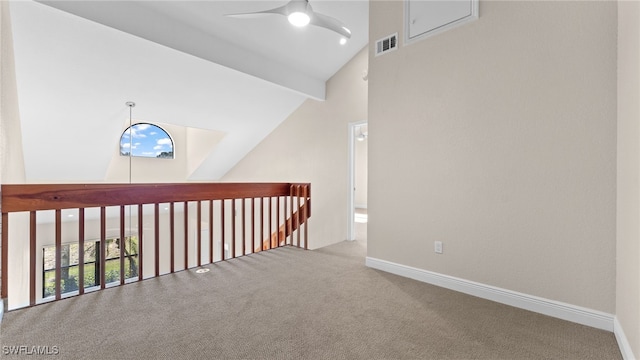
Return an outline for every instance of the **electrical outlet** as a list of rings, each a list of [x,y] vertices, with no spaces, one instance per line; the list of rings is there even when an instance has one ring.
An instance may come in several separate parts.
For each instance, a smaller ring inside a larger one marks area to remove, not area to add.
[[[434,249],[435,253],[442,254],[443,252],[443,245],[441,241],[435,241],[434,244]]]

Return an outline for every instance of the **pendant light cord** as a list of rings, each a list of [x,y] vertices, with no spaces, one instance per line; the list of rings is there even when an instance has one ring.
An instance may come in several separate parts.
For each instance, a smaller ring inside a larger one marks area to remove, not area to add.
[[[132,184],[132,155],[133,145],[132,138],[133,140],[132,119],[132,108],[135,107],[135,103],[131,101],[127,101],[125,105],[129,107],[129,146],[129,184]],[[132,209],[130,204],[129,207],[129,217],[128,215],[129,224],[128,228],[129,232],[129,236],[125,236],[125,239],[121,239],[120,244],[121,247],[124,248],[126,247],[126,239],[131,238],[132,228]],[[142,246],[139,238],[138,240],[138,246]],[[138,271],[142,271],[142,269],[138,269]]]
[[[132,108],[135,107],[135,103],[131,101],[127,102],[126,103],[126,104],[129,108],[129,136],[130,140],[129,153],[129,184],[132,184],[132,147],[133,145],[132,140],[133,136],[132,131]]]

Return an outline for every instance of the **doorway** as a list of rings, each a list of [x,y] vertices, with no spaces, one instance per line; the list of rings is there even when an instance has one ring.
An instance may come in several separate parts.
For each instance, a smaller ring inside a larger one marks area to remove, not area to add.
[[[367,225],[368,219],[367,206],[368,144],[368,125],[366,120],[349,124],[349,172],[348,231],[348,240],[356,240],[366,242],[367,234]]]

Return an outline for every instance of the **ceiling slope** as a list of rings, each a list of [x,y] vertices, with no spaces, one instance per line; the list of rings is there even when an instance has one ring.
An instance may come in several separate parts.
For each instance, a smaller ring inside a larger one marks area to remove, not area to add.
[[[115,147],[119,141],[123,124],[129,116],[125,101],[137,102],[133,113],[135,120],[164,123],[223,132],[227,134],[187,180],[217,180],[303,102],[307,97],[283,87],[228,68],[99,24],[41,4],[32,2],[13,2],[11,6],[17,81],[27,182],[80,182],[103,181]]]
[[[298,28],[291,26],[283,16],[273,14],[245,19],[227,17],[226,14],[250,12],[274,8],[286,4],[288,0],[280,1],[188,1],[71,1],[49,0],[42,3],[140,37],[262,79],[295,91],[317,100],[325,100],[325,82],[363,47],[368,43],[368,2],[363,0],[337,1],[316,0],[311,2],[315,11],[338,18],[348,25],[352,32],[352,38],[344,45],[339,45],[340,35],[328,30],[313,26]]]

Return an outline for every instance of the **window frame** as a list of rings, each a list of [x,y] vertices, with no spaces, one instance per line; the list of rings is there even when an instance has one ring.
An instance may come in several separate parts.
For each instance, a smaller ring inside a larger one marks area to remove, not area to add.
[[[87,245],[92,244],[95,246],[95,256],[92,261],[85,258],[84,265],[85,269],[90,265],[94,265],[94,281],[92,285],[84,284],[84,290],[100,287],[100,275],[101,271],[100,264],[100,240],[89,240],[84,242],[86,251]],[[136,274],[132,274],[124,280],[134,279],[138,277],[139,267],[139,252],[140,240],[137,235],[125,236],[125,249],[128,249],[129,254],[124,257],[130,262],[135,260]],[[46,245],[42,247],[42,299],[46,299],[56,295],[52,294],[47,295],[47,273],[53,273],[53,279],[55,279],[55,273],[56,267],[46,269],[46,262],[45,258],[47,249],[53,249],[55,252],[55,245]],[[105,253],[105,266],[109,261],[120,260],[119,254],[107,257]],[[80,262],[61,267],[61,269],[70,269],[80,267]],[[61,294],[69,294],[79,290],[79,284],[77,289],[68,291],[61,290]],[[119,237],[105,239],[107,243],[112,241],[115,242],[119,241]],[[137,243],[137,247],[132,248],[132,238],[136,238]],[[80,245],[76,242],[61,244],[63,246]],[[119,281],[106,281],[105,285]],[[87,279],[87,274],[85,270],[85,280]]]
[[[169,132],[159,125],[153,123],[145,122],[138,122],[126,127],[122,133],[119,139],[119,152],[120,156],[155,159],[175,159],[175,142],[173,138]],[[147,125],[152,126],[162,131],[171,142],[171,156],[160,156],[158,155],[154,156],[136,155],[132,150],[133,140],[130,134],[128,142],[123,142],[123,138],[127,135],[127,132],[131,133],[130,129],[139,125]],[[123,143],[129,143],[130,145],[128,153],[123,151]]]

